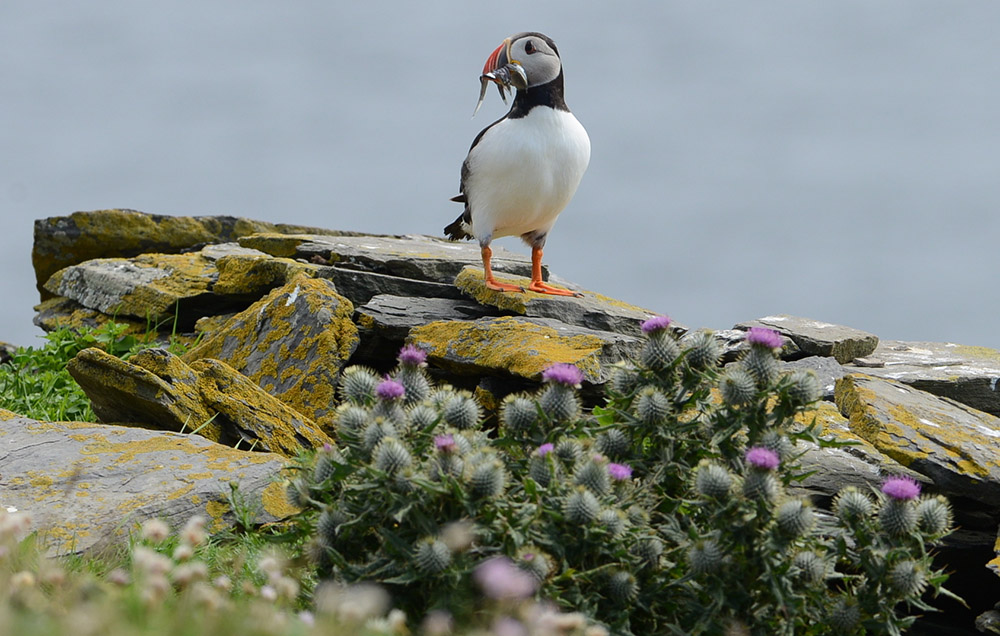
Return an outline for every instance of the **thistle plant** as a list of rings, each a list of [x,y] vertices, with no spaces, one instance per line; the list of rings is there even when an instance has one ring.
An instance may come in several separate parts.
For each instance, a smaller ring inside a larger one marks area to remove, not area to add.
[[[409,617],[443,610],[459,622],[475,619],[480,602],[516,604],[543,597],[605,625],[613,633],[722,633],[736,628],[767,634],[897,633],[913,622],[905,608],[929,611],[928,594],[947,594],[944,575],[932,567],[929,548],[950,531],[952,513],[945,498],[922,494],[915,481],[893,477],[876,493],[849,487],[837,496],[828,516],[794,489],[804,474],[797,461],[807,444],[834,446],[801,418],[820,396],[819,383],[810,371],[781,372],[777,357],[783,339],[774,331],[757,328],[748,331],[746,352],[740,360],[720,369],[719,345],[709,331],[677,338],[669,319],[660,315],[641,325],[647,340],[637,360],[616,365],[602,404],[585,409],[578,392],[585,375],[573,365],[556,364],[542,372],[538,390],[503,398],[495,434],[484,432],[483,412],[469,392],[429,383],[423,353],[410,345],[399,352],[399,367],[382,380],[368,370],[346,370],[335,425],[339,448],[322,448],[304,459],[287,492],[303,510],[296,519],[318,577],[342,586],[367,581],[381,582]]]

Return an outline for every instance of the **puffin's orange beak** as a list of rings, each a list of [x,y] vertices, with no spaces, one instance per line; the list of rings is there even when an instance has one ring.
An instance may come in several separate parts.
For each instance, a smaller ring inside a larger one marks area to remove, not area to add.
[[[488,58],[484,66],[482,74],[485,75],[495,71],[509,63],[509,57],[511,42],[510,38],[506,38],[491,54]]]

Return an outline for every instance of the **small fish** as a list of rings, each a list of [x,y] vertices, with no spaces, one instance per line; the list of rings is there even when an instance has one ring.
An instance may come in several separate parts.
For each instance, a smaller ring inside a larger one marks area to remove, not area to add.
[[[490,82],[496,83],[502,100],[506,105],[507,101],[507,93],[513,94],[513,89],[527,89],[527,75],[519,63],[512,63],[480,76],[481,88],[479,99],[473,114],[473,118],[480,108],[485,98],[487,87]]]

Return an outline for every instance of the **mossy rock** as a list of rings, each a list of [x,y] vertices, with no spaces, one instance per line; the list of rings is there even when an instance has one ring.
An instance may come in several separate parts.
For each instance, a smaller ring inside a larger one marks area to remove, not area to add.
[[[273,290],[266,296],[235,316],[182,357],[189,364],[204,357],[220,360],[255,382],[258,386],[322,427],[326,427],[332,417],[339,372],[359,344],[358,331],[352,320],[354,308],[351,302],[338,294],[330,281],[301,274],[291,282]]]

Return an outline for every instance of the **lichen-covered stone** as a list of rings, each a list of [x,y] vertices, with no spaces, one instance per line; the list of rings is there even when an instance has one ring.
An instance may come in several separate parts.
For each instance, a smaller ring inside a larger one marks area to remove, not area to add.
[[[224,256],[214,261],[218,272],[218,278],[212,289],[215,294],[246,297],[256,300],[274,288],[286,284],[298,274],[315,275],[320,266],[298,262],[290,259],[274,257],[263,254],[234,254]]]
[[[326,427],[332,417],[338,373],[358,345],[358,331],[352,320],[354,308],[350,301],[337,294],[331,281],[300,275],[291,282],[275,290],[240,313],[182,357],[188,363],[204,358],[218,359],[245,375],[266,391],[322,427]]]
[[[847,368],[873,376],[899,381],[918,389],[955,400],[979,410],[1000,416],[1000,351],[991,348],[959,345],[950,343],[905,342],[889,340],[881,342],[872,354],[861,360],[857,360]]]
[[[1000,504],[1000,419],[949,399],[937,397],[896,381],[857,374],[849,374],[837,381],[835,394],[837,406],[848,419],[851,431],[871,444],[880,452],[930,479],[940,491],[949,496],[961,496],[993,506]]]
[[[485,373],[508,374],[537,381],[544,369],[555,363],[570,363],[580,367],[588,383],[602,384],[609,379],[611,363],[637,354],[642,342],[639,338],[567,325],[551,319],[514,317],[497,317],[465,321],[437,321],[413,328],[410,333],[410,340],[428,353],[433,363],[462,375],[480,375]]]
[[[240,244],[276,256],[303,259],[310,262],[319,262],[348,269],[362,270],[406,278],[451,284],[463,267],[482,262],[479,246],[469,243],[457,243],[426,236],[344,236],[336,237],[309,235],[286,236],[273,234],[258,234],[239,239]],[[530,263],[525,256],[494,246],[493,266],[496,271],[522,276],[530,275]]]
[[[316,276],[329,279],[335,283],[338,293],[346,297],[357,306],[367,303],[376,296],[385,295],[418,298],[435,298],[462,299],[463,295],[451,282],[445,283],[415,279],[341,267],[330,266],[319,269]]]
[[[737,325],[736,328],[745,330],[756,326],[760,326],[775,330],[793,341],[802,352],[809,355],[832,357],[842,364],[849,362],[853,359],[866,356],[874,351],[878,343],[878,337],[873,334],[852,328],[789,315],[773,315]]]
[[[233,445],[228,438],[235,436],[240,448],[269,451],[293,458],[303,450],[321,448],[325,443],[334,444],[333,440],[308,419],[261,389],[249,379],[218,360],[202,359],[193,362],[191,368],[197,375],[197,385],[206,406],[214,412],[215,416],[213,423],[222,429],[227,439],[223,440],[228,445]]]
[[[156,322],[172,320],[177,314],[185,327],[201,316],[225,311],[235,304],[233,299],[215,295],[212,289],[219,275],[213,260],[200,253],[180,254],[143,254],[130,259],[97,259],[68,267],[55,273],[45,285],[52,294],[72,299],[83,306],[113,316],[124,316]]]
[[[172,216],[151,214],[125,209],[110,209],[74,213],[68,216],[52,217],[35,221],[32,259],[38,287],[43,300],[51,296],[43,286],[54,273],[66,267],[97,258],[132,257],[142,253],[175,253],[202,244],[232,241],[242,236],[259,232],[285,233],[340,234],[332,231],[295,225],[277,224],[230,216]]]
[[[94,309],[87,308],[73,300],[64,297],[56,296],[43,301],[34,307],[36,314],[33,323],[48,333],[63,328],[71,329],[76,331],[99,328],[108,323],[113,322],[126,327],[123,333],[140,335],[146,333],[149,329],[148,321],[122,316],[111,316]]]
[[[355,319],[361,336],[361,344],[356,355],[358,362],[377,366],[386,360],[392,360],[405,342],[411,330],[415,327],[438,321],[472,320],[488,316],[492,310],[466,299],[418,298],[382,294],[374,297],[367,303],[357,308]]]
[[[178,529],[194,514],[208,518],[211,531],[219,531],[235,521],[227,499],[231,481],[237,484],[242,497],[257,504],[253,521],[267,524],[284,518],[292,513],[279,480],[287,460],[271,453],[246,452],[213,443],[203,437],[117,426],[72,422],[39,422],[4,412],[0,416],[0,503],[30,514],[35,528],[51,556],[100,550],[127,543],[128,537],[146,519],[157,517]]]
[[[505,311],[531,317],[556,319],[562,322],[591,329],[639,335],[641,324],[656,313],[645,309],[589,291],[581,297],[555,296],[528,291],[517,293],[495,291],[485,287],[482,267],[466,266],[456,278],[454,283],[459,289],[479,303]],[[530,280],[499,276],[497,280],[511,284],[518,284],[526,288]]]
[[[197,385],[197,377],[189,367],[164,350],[143,352],[131,362],[122,360],[97,348],[89,348],[82,351],[67,364],[67,369],[90,399],[94,412],[102,422],[133,423],[143,427],[178,432],[198,429],[202,436],[217,442],[223,433],[218,423],[213,421],[211,412],[204,407]],[[163,376],[136,363],[143,361],[161,372]]]

